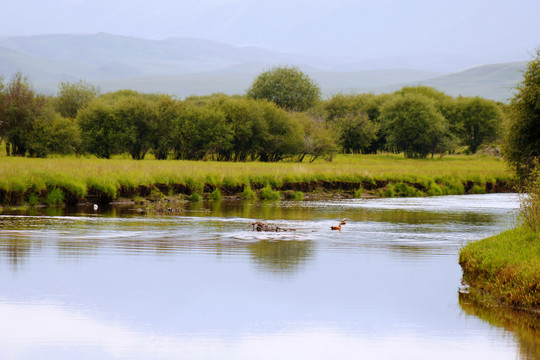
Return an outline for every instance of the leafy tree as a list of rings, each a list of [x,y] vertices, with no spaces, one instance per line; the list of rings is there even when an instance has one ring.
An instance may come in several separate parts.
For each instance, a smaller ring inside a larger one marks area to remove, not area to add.
[[[340,144],[344,151],[348,153],[362,153],[369,148],[371,144],[377,137],[377,133],[379,129],[379,126],[369,119],[365,113],[348,113],[348,114],[335,120],[339,128],[339,132]]]
[[[55,112],[52,106],[48,106],[36,120],[33,129],[29,135],[29,146],[28,151],[31,157],[45,157],[51,153],[64,154],[68,154],[76,152],[79,150],[81,143],[80,129],[76,121],[70,118],[66,118]]]
[[[461,98],[457,99],[459,111],[459,134],[463,144],[468,146],[469,151],[473,154],[477,152],[479,146],[486,144],[495,140],[500,132],[503,120],[503,113],[501,109],[495,102],[477,97],[473,98]]]
[[[156,135],[157,108],[151,98],[138,94],[134,94],[120,97],[114,102],[113,109],[113,114],[115,121],[121,129],[122,136],[119,137],[119,141],[125,150],[129,152],[133,159],[138,160],[144,159],[145,155],[152,145],[153,139]]]
[[[157,115],[155,127],[155,136],[152,137],[152,148],[155,158],[159,160],[167,159],[169,153],[173,150],[174,142],[174,129],[175,123],[179,117],[182,110],[184,108],[182,102],[172,99],[170,96],[162,95],[157,102]]]
[[[303,144],[303,148],[298,157],[298,161],[302,162],[307,155],[310,155],[310,163],[320,157],[328,156],[330,158],[341,149],[338,144],[338,139],[336,135],[337,131],[331,123],[325,121],[322,117],[317,117],[303,112],[301,113],[294,113],[293,116],[297,118],[298,122],[302,124],[304,131]]]
[[[3,100],[3,104],[1,113],[2,119],[0,122],[0,135],[4,137],[6,141],[6,152],[8,156],[11,154],[19,156],[24,156],[28,150],[29,144],[29,135],[33,128],[36,119],[40,114],[45,104],[45,98],[36,94],[32,89],[27,79],[21,73],[17,73],[7,85],[4,91]]]
[[[6,114],[7,116],[5,109],[6,108],[5,103],[6,94],[5,93],[5,86],[3,77],[0,76],[0,144],[2,143],[7,132],[7,123]]]
[[[443,101],[452,97],[432,87],[424,86],[418,85],[420,86],[408,86],[404,87],[400,90],[397,91],[393,94],[402,95],[408,95],[406,94],[415,95],[419,95],[424,96],[433,100],[434,100],[437,107]]]
[[[303,143],[303,130],[302,125],[298,122],[296,118],[278,107],[274,104],[265,101],[258,104],[261,112],[266,123],[268,133],[259,152],[259,157],[261,161],[279,161],[298,154],[302,151]]]
[[[72,83],[64,81],[59,84],[59,88],[55,102],[56,111],[60,113],[63,117],[76,118],[78,111],[86,106],[99,95],[100,90],[92,84],[82,80],[77,81],[79,82]]]
[[[506,160],[520,179],[526,179],[537,165],[540,158],[540,48],[536,53],[536,57],[528,63],[526,71],[524,72],[522,81],[516,88],[517,91],[509,106],[509,125],[504,150]]]
[[[438,145],[440,139],[445,133],[445,118],[439,113],[435,107],[434,101],[424,96],[416,94],[406,94],[397,97],[385,104],[381,110],[381,119],[386,133],[389,148],[395,150],[404,152],[406,157],[413,158],[424,158],[429,154],[434,152]]]
[[[215,157],[222,153],[227,153],[232,146],[232,132],[223,112],[218,109],[188,105],[182,110],[177,119],[176,126],[174,133],[174,145],[175,157],[178,159],[184,159],[201,160],[208,156]]]
[[[385,134],[382,130],[379,118],[382,105],[390,98],[397,96],[385,94],[381,95],[367,94],[349,95],[337,94],[324,103],[324,108],[328,121],[334,122],[339,130],[342,145],[346,151],[351,152],[375,153],[379,150],[384,150],[386,142]],[[369,140],[363,138],[362,134],[368,135]],[[360,135],[357,142],[354,134]],[[355,124],[356,128],[346,128]],[[360,141],[363,145],[353,145]],[[371,132],[375,129],[375,133]]]
[[[87,107],[79,111],[77,118],[81,131],[83,149],[99,158],[104,158],[108,159],[114,154],[120,153],[123,148],[121,143],[121,139],[124,135],[122,127],[118,123],[114,115],[114,111],[113,106],[102,98],[98,98],[90,103]]]
[[[268,125],[264,118],[263,114],[258,105],[258,101],[247,98],[222,98],[212,103],[209,107],[221,110],[225,116],[226,122],[232,132],[232,147],[222,151],[219,155],[219,160],[226,160],[245,161],[249,159],[255,160],[261,151],[265,142],[268,137]]]
[[[321,95],[320,89],[314,81],[296,67],[285,66],[275,67],[258,75],[247,92],[248,96],[254,99],[265,99],[273,102],[279,106],[287,110],[300,111],[305,111],[314,105],[319,99]]]

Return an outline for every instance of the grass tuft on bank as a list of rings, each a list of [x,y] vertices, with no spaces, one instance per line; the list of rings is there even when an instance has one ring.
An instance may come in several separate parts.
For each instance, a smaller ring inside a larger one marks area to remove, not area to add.
[[[471,286],[470,294],[474,299],[482,303],[513,306],[514,307],[536,309],[540,309],[540,235],[525,227],[519,227],[488,238],[470,243],[460,250],[459,262],[463,270],[463,280]]]

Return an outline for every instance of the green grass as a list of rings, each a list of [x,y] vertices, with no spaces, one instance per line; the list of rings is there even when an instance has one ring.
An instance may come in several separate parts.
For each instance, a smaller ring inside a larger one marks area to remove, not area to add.
[[[519,307],[534,308],[540,308],[540,235],[523,227],[506,231],[498,235],[466,245],[460,252],[459,261],[463,271],[463,277],[466,282],[471,285],[471,295],[482,302],[501,304]]]
[[[284,162],[276,163],[246,162],[231,162],[156,160],[135,161],[121,156],[109,160],[86,157],[60,157],[45,159],[6,157],[0,153],[0,204],[24,203],[29,193],[34,192],[43,196],[54,188],[62,189],[66,202],[74,203],[90,196],[106,201],[125,196],[143,195],[142,189],[159,185],[163,192],[169,194],[173,191],[188,194],[195,192],[202,194],[206,183],[221,189],[233,187],[259,189],[268,184],[277,191],[286,183],[310,183],[325,182],[329,184],[338,182],[355,183],[355,188],[372,186],[378,182],[414,184],[430,195],[461,194],[466,192],[464,186],[468,181],[480,186],[498,181],[511,182],[511,176],[506,172],[504,162],[497,158],[489,156],[447,156],[441,159],[406,159],[400,155],[337,155],[332,162],[318,161],[311,163]],[[244,197],[250,192],[246,189]]]

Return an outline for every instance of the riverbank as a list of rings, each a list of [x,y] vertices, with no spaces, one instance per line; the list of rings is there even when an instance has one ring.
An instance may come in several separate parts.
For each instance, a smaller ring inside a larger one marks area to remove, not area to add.
[[[474,301],[485,305],[506,306],[534,311],[540,313],[540,235],[522,227],[518,227],[504,232],[495,236],[468,244],[460,251],[459,262],[463,270],[463,281],[470,285],[468,296]]]
[[[494,156],[448,156],[441,159],[408,160],[401,155],[338,155],[332,162],[322,161],[311,163],[283,162],[278,163],[153,160],[134,161],[130,159],[118,158],[109,160],[79,157],[40,159],[2,157],[0,164],[0,205],[74,204],[83,202],[106,203],[120,199],[159,199],[164,197],[177,196],[184,198],[197,194],[199,198],[242,197],[300,198],[305,195],[344,197],[379,196],[387,197],[400,196],[422,196],[478,193],[513,192],[513,180],[506,170],[504,162]]]

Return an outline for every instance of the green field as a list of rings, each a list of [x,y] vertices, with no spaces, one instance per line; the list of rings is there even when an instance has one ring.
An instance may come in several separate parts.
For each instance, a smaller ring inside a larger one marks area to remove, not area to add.
[[[31,203],[49,203],[47,195],[57,188],[63,193],[63,202],[74,203],[88,201],[110,201],[120,197],[146,196],[154,190],[168,195],[200,193],[207,196],[217,188],[227,195],[240,195],[247,184],[256,191],[268,185],[277,190],[300,190],[304,192],[346,194],[353,196],[354,192],[378,196],[418,196],[508,191],[512,178],[507,172],[503,161],[493,156],[447,156],[441,159],[407,159],[400,155],[338,155],[330,162],[321,160],[313,163],[283,162],[278,163],[151,160],[138,161],[119,157],[110,160],[82,157],[38,158],[0,157],[0,203],[13,205],[26,204],[31,197]]]

